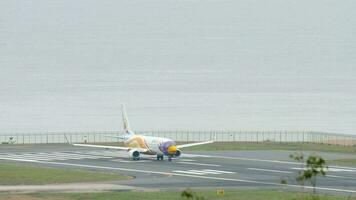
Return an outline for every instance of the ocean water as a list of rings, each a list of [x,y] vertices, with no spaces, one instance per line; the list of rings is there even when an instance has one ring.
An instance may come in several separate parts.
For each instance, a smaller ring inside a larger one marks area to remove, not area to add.
[[[122,128],[120,104],[126,104],[132,128],[141,130],[169,129],[216,130],[230,129],[237,130],[306,130],[356,134],[356,1],[350,0],[339,1],[335,0],[270,0],[119,0],[97,1],[84,0],[24,1],[1,0],[0,5],[0,132],[95,131],[118,130]]]

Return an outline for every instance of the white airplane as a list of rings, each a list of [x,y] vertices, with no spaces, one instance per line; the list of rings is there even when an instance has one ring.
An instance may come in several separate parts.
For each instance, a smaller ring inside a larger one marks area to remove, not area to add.
[[[127,151],[131,159],[135,160],[139,160],[141,154],[152,155],[157,155],[157,160],[163,160],[164,156],[167,156],[169,161],[172,161],[173,156],[175,158],[181,156],[181,150],[182,148],[194,146],[206,144],[213,143],[213,141],[209,141],[203,142],[178,145],[171,139],[167,138],[147,136],[136,134],[131,130],[129,123],[124,105],[122,105],[122,115],[123,121],[124,135],[116,137],[114,138],[119,138],[124,140],[125,147],[115,146],[94,145],[86,144],[73,144],[74,146],[89,147],[109,149],[122,150]]]

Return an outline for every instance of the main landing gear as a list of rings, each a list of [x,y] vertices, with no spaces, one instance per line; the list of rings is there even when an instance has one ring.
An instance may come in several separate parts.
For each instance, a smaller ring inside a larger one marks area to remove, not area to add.
[[[165,156],[161,155],[157,155],[157,160],[163,160],[163,157]]]
[[[157,160],[163,160],[164,156],[162,155],[157,155]],[[172,161],[172,157],[168,156],[168,161],[171,162]]]

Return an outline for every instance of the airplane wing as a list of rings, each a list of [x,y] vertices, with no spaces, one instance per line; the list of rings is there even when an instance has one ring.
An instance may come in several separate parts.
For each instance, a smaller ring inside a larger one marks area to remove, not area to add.
[[[177,145],[177,148],[183,148],[188,147],[201,145],[213,143],[215,141],[205,141],[207,142],[192,143],[180,145]]]
[[[109,149],[122,150],[126,150],[125,151],[132,149],[128,147],[112,146],[98,145],[82,144],[71,144],[75,146],[86,147],[98,148]],[[149,151],[147,149],[139,148],[134,148],[137,150],[141,152],[145,152]]]

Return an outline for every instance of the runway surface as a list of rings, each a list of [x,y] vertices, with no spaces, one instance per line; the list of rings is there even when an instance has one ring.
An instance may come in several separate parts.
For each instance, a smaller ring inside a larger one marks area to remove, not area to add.
[[[284,188],[292,190],[303,190],[294,180],[294,179],[302,165],[289,159],[288,155],[292,153],[287,151],[235,151],[183,152],[181,157],[170,162],[166,160],[158,162],[154,156],[144,156],[141,160],[137,161],[129,160],[126,152],[78,147],[67,145],[0,145],[0,160],[5,161],[24,163],[32,163],[37,165],[104,171],[108,171],[136,177],[135,179],[124,181],[112,182],[115,184],[132,187],[152,189],[177,189],[190,187],[205,188],[259,188],[263,189],[270,188]],[[318,178],[318,192],[327,193],[345,193],[351,195],[356,195],[356,167],[329,166],[329,170],[326,177],[322,177]],[[321,153],[324,158],[329,159],[356,158],[356,155],[344,154]],[[288,185],[280,185],[281,178],[288,181]],[[309,190],[310,187],[303,188]]]

